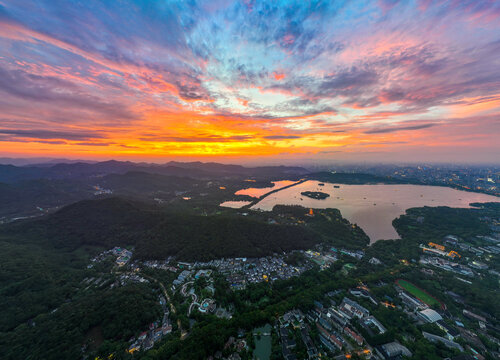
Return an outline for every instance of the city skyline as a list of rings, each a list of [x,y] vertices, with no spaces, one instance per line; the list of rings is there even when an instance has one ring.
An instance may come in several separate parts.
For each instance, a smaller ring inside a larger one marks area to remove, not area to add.
[[[500,4],[493,1],[327,2],[265,2],[220,0],[203,2],[134,2],[0,1],[0,140],[2,157],[38,157],[104,160],[111,159],[160,162],[170,160],[205,160],[225,162],[358,161],[498,163],[500,124]]]

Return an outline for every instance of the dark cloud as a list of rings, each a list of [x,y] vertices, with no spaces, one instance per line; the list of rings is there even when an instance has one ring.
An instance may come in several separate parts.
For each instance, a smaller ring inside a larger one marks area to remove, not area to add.
[[[349,107],[362,108],[368,108],[377,106],[381,104],[379,97],[375,96],[369,96],[368,94],[368,97],[360,96],[354,98],[350,98],[343,103],[343,105],[345,105]]]
[[[77,141],[82,140],[86,140],[103,138],[103,136],[97,132],[88,132],[90,131],[80,132],[57,131],[34,129],[35,130],[13,129],[0,129],[0,134],[9,135],[14,138],[44,139],[61,139]]]
[[[6,135],[0,134],[0,142],[9,142],[26,143],[33,142],[43,144],[56,145],[67,144],[67,142],[63,140],[41,140],[37,139],[19,138],[14,137]]]
[[[132,120],[136,118],[135,114],[122,104],[110,102],[106,102],[95,96],[87,93],[71,82],[51,76],[44,76],[34,75],[20,69],[14,70],[10,70],[0,67],[0,92],[16,97],[23,101],[37,102],[43,105],[48,103],[60,106],[62,109],[66,107],[99,113],[117,120],[122,119]]]
[[[371,65],[367,64],[362,67],[356,67],[337,69],[334,74],[321,77],[303,76],[295,76],[287,79],[281,83],[271,85],[266,89],[275,90],[284,90],[284,91],[297,94],[304,93],[309,96],[319,99],[323,99],[334,98],[340,96],[348,97],[351,101],[365,94],[372,92],[379,79],[377,71],[369,67]]]
[[[401,131],[418,130],[432,127],[438,125],[436,124],[423,124],[419,125],[406,126],[394,127],[389,127],[385,128],[375,129],[368,130],[363,133],[367,134],[374,134],[389,133]]]
[[[201,87],[201,83],[197,80],[188,84],[184,84],[178,83],[177,86],[179,93],[180,97],[186,100],[205,100],[209,99],[209,94]]]
[[[365,92],[365,88],[370,87],[376,84],[378,80],[378,74],[373,70],[354,67],[352,68],[343,70],[333,75],[324,77],[316,91],[315,95],[324,97],[328,96],[349,95],[356,95]]]

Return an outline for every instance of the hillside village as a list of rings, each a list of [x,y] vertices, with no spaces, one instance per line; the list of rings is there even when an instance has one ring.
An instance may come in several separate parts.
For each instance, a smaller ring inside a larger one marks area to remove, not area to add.
[[[418,335],[429,342],[443,347],[449,354],[470,353],[476,354],[474,359],[487,359],[481,353],[500,354],[485,345],[484,341],[500,345],[498,337],[493,336],[491,331],[495,332],[497,320],[479,310],[466,306],[463,297],[448,289],[443,294],[451,303],[438,299],[408,280],[396,279],[392,285],[381,280],[352,287],[330,291],[314,301],[314,306],[306,311],[294,308],[279,316],[266,336],[275,339],[280,354],[285,360],[323,358],[329,354],[338,360],[355,356],[367,359],[397,359],[413,356],[411,349],[392,335],[395,329],[388,317],[393,312],[419,330]],[[180,262],[171,257],[164,260],[132,261],[133,249],[115,248],[104,252],[92,259],[91,266],[110,258],[115,262],[114,270],[119,276],[121,285],[131,282],[152,282],[151,274],[168,274],[169,282],[165,284],[168,297],[159,294],[158,302],[163,310],[163,318],[150,324],[148,328],[130,340],[129,353],[145,352],[179,329],[183,337],[189,336],[189,329],[179,321],[172,321],[170,317],[175,308],[184,310],[183,317],[189,320],[188,328],[197,321],[195,313],[230,320],[238,313],[234,306],[221,303],[215,282],[222,279],[232,292],[244,291],[250,286],[263,285],[298,277],[310,270],[329,271],[335,264],[342,264],[341,271],[345,274],[355,273],[364,261],[375,268],[386,267],[382,261],[373,256],[366,258],[365,251],[320,247],[315,249],[259,258],[237,258],[219,259],[206,262]],[[402,261],[403,270],[413,268],[431,279],[440,273],[450,273],[467,287],[479,278],[487,276],[498,277],[498,273],[487,265],[500,251],[500,238],[495,219],[486,219],[493,232],[488,236],[477,236],[473,245],[453,235],[446,235],[439,244],[433,242],[418,245],[421,252],[418,262]],[[253,334],[242,331],[237,338],[229,338],[225,353],[232,351],[227,357],[221,353],[213,354],[214,359],[243,359],[251,352]],[[291,255],[301,260],[297,263],[289,264]],[[450,313],[448,306],[461,310]],[[387,289],[385,296],[381,289]],[[384,337],[391,341],[383,342]]]

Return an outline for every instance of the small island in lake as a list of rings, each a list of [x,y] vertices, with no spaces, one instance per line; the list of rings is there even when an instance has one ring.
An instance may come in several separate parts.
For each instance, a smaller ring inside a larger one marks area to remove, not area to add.
[[[301,195],[306,196],[313,199],[322,200],[328,198],[330,195],[326,193],[322,192],[318,192],[306,191],[305,192],[301,192]]]

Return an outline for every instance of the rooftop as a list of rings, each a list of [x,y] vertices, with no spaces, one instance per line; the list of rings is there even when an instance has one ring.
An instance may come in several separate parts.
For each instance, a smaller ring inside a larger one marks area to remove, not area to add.
[[[442,319],[441,315],[435,311],[431,309],[426,309],[419,312],[426,320],[432,323],[433,323]]]

